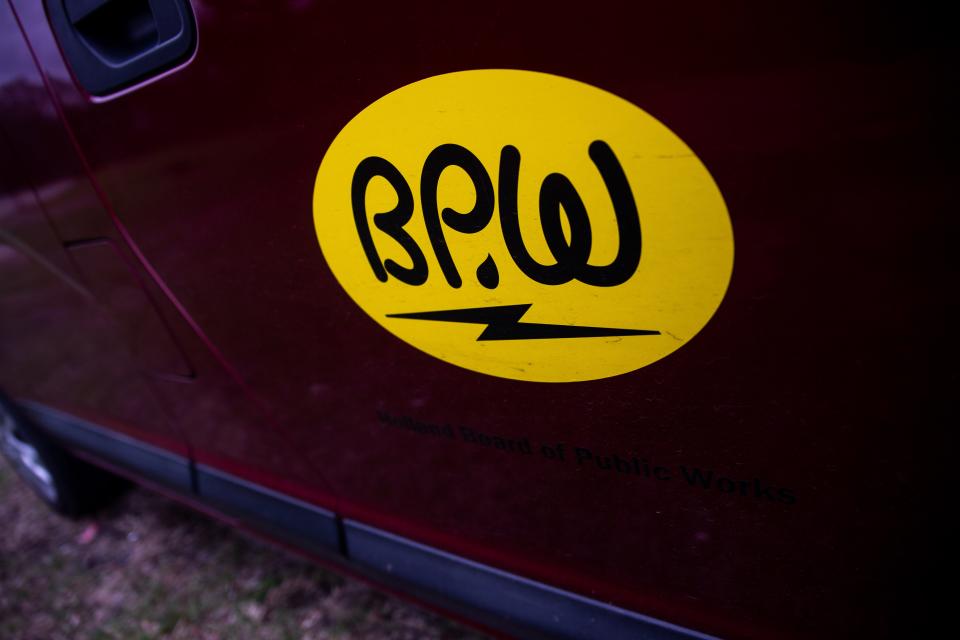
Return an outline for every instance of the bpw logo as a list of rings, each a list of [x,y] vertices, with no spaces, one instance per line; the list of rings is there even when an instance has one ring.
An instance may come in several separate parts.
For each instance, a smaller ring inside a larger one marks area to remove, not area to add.
[[[664,357],[690,340],[712,316],[723,296],[732,271],[733,235],[722,197],[701,162],[671,131],[634,105],[594,87],[560,77],[524,71],[490,70],[455,73],[419,81],[385,96],[355,117],[334,140],[320,165],[314,193],[314,219],[320,245],[334,275],[354,300],[377,322],[408,343],[444,361],[486,374],[528,381],[565,382],[596,379],[633,371]]]

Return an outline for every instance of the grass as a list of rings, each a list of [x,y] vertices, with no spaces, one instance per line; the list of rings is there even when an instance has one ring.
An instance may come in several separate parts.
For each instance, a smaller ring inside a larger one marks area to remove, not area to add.
[[[316,640],[337,638],[474,640],[482,636],[459,626],[277,550],[248,539],[230,529],[154,494],[134,489],[114,507],[92,519],[71,522],[52,513],[15,476],[8,464],[0,458],[0,619],[0,638],[7,640],[143,640],[159,638],[211,640],[231,639]]]

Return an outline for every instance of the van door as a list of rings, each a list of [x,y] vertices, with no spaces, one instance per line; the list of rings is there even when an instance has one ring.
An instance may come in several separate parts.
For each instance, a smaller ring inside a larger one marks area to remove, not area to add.
[[[349,529],[373,528],[624,608],[724,635],[838,637],[884,633],[893,624],[922,553],[919,524],[940,498],[931,476],[946,438],[936,416],[939,381],[933,374],[946,288],[939,233],[947,208],[947,182],[939,144],[938,43],[918,36],[931,26],[915,17],[879,12],[866,27],[855,8],[600,2],[568,9],[557,3],[335,3],[202,1],[193,3],[199,41],[195,56],[163,76],[64,108],[67,120],[119,222],[206,342],[269,413],[288,444],[327,480]],[[266,468],[263,477],[280,484],[281,465],[260,463],[271,447],[233,447],[229,433],[198,422],[190,428],[198,462]],[[39,3],[15,0],[34,47],[64,106],[79,95]],[[653,322],[680,294],[711,309],[684,330]],[[571,149],[554,146],[578,126],[608,127],[629,118],[616,144],[599,136]],[[655,273],[622,303],[651,311],[627,317],[605,295]],[[617,345],[657,344],[664,355],[622,362]],[[681,236],[703,238],[658,263],[658,248]],[[707,226],[689,220],[705,201],[716,215]],[[605,347],[610,359],[584,356],[583,340]],[[542,305],[527,294],[571,290]],[[470,70],[524,70],[537,73],[457,75]],[[503,360],[509,342],[532,358]],[[465,137],[446,135],[458,112]],[[554,364],[530,374],[548,351]],[[445,188],[471,195],[454,201]]]

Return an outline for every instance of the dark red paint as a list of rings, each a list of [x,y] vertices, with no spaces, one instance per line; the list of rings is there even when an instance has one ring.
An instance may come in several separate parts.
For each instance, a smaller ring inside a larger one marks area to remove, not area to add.
[[[694,628],[732,637],[843,637],[891,634],[910,617],[906,601],[923,565],[930,513],[943,502],[942,463],[947,449],[942,401],[956,374],[939,375],[950,291],[944,235],[956,162],[947,156],[945,36],[934,20],[875,6],[696,3],[476,4],[195,2],[200,44],[195,60],[176,73],[111,101],[94,104],[73,83],[38,2],[12,0],[39,67],[25,49],[2,61],[4,175],[25,174],[4,188],[2,225],[98,294],[93,307],[4,248],[0,379],[9,393],[65,409],[353,518],[500,568]],[[731,286],[716,316],[689,346],[635,373],[601,381],[565,384],[523,383],[476,374],[441,362],[399,341],[367,317],[335,282],[320,252],[311,220],[312,181],[327,146],[351,117],[385,93],[424,77],[456,70],[501,67],[538,70],[575,78],[618,94],[660,119],[692,147],[712,173],[729,205],[737,252]],[[665,482],[525,458],[383,425],[377,411],[430,423],[464,425],[492,434],[565,444],[669,467],[701,467],[744,483],[743,495],[695,489],[678,475]],[[1,8],[4,42],[20,37],[11,11]],[[16,86],[31,96],[32,108],[16,110],[8,98]],[[795,502],[767,498],[756,484],[789,490]],[[102,256],[81,259],[82,243],[100,243]]]

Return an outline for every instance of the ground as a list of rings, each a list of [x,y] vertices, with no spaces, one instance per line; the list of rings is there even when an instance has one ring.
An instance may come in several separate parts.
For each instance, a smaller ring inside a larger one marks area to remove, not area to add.
[[[381,640],[420,639],[481,640],[478,634],[285,553],[249,539],[212,520],[145,490],[133,489],[114,506],[94,518],[72,521],[56,516],[17,479],[7,462],[0,457],[0,638],[7,640],[136,640],[154,638],[202,640],[367,638]]]

